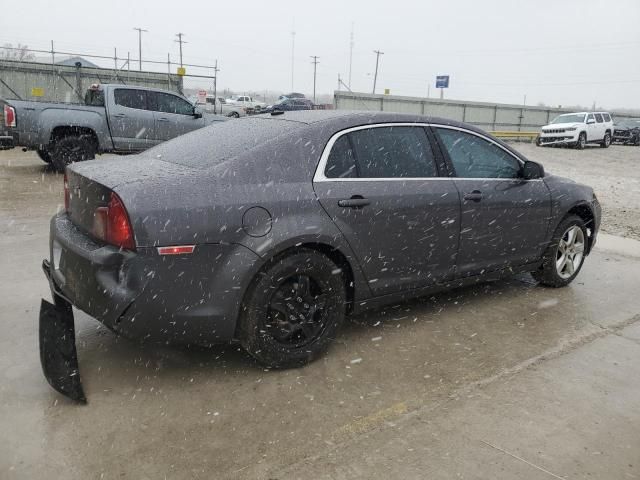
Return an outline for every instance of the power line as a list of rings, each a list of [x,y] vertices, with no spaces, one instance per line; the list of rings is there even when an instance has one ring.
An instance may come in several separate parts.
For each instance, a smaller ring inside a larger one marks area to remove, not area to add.
[[[377,78],[378,73],[379,59],[380,55],[382,55],[385,53],[378,50],[374,50],[374,53],[376,53],[376,64],[374,77],[373,88],[373,92],[371,93],[375,94]]]
[[[142,34],[143,32],[147,32],[149,31],[138,27],[133,27],[135,28],[133,29],[138,31],[139,43],[139,69],[141,72],[142,68],[142,51],[141,42]]]
[[[176,35],[179,39],[174,41],[178,43],[179,43],[180,66],[183,67],[183,48],[182,50],[183,43],[189,43],[185,41],[181,38],[185,35],[182,33],[177,33]]]
[[[313,91],[313,99],[314,105],[316,102],[316,84],[317,68],[318,60],[319,56],[309,56],[314,60],[311,62],[314,66],[314,70]]]

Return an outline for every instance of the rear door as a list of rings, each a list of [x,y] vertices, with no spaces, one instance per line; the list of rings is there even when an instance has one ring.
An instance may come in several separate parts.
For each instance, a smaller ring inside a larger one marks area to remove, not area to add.
[[[181,97],[170,93],[149,91],[150,105],[154,112],[155,124],[155,132],[157,141],[163,141],[171,139],[188,132],[203,127],[205,123],[203,117],[197,118],[194,115],[194,109],[193,105]]]
[[[539,259],[542,254],[551,213],[551,194],[542,179],[526,180],[521,178],[522,162],[510,152],[489,138],[461,128],[437,125],[434,129],[438,136],[441,147],[446,154],[449,166],[455,174],[455,184],[460,194],[461,206],[461,221],[460,244],[457,260],[457,276],[468,276],[528,263]]]
[[[155,144],[154,119],[153,113],[147,107],[147,91],[130,88],[115,88],[109,102],[107,111],[112,138],[115,149],[123,151],[134,151],[147,149]]]
[[[458,193],[452,179],[439,176],[438,160],[431,146],[426,129],[420,126],[402,124],[355,127],[333,136],[324,152],[314,179],[314,188],[320,203],[342,232],[358,259],[374,295],[382,295],[416,287],[426,286],[452,278],[458,245],[460,207]]]

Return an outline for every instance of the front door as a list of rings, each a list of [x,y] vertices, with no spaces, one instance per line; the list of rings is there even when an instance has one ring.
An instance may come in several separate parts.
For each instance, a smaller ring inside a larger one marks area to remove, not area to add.
[[[587,137],[587,141],[591,142],[602,138],[599,132],[599,128],[596,122],[595,116],[592,112],[587,115],[586,123]]]
[[[451,168],[455,171],[455,183],[460,194],[461,204],[461,222],[460,245],[457,260],[457,276],[468,276],[536,261],[541,257],[551,214],[551,203],[550,192],[542,179],[527,180],[521,179],[522,161],[506,149],[486,138],[469,131],[444,126],[435,128],[442,146],[448,156]]]
[[[204,118],[194,116],[194,106],[184,99],[174,94],[159,92],[149,92],[151,107],[154,111],[156,139],[160,141],[168,140],[184,134],[204,126]]]
[[[355,128],[335,138],[329,152],[325,152],[314,182],[314,189],[323,207],[339,228],[357,257],[374,295],[393,293],[410,288],[426,286],[452,278],[455,265],[459,231],[459,197],[453,180],[439,176],[434,155],[424,128],[420,126],[392,126],[382,125]]]

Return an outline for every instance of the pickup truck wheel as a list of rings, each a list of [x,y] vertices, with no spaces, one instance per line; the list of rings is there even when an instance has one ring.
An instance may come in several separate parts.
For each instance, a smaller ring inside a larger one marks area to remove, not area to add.
[[[58,172],[64,172],[66,166],[72,163],[81,161],[90,160],[95,158],[96,150],[95,144],[89,136],[85,135],[72,135],[56,140],[51,151],[51,163]]]
[[[607,132],[604,137],[600,145],[603,148],[607,148],[610,146],[611,142],[611,136],[609,132]]]
[[[42,149],[38,149],[36,152],[39,158],[44,162],[48,164],[52,162],[50,153],[46,150]]]

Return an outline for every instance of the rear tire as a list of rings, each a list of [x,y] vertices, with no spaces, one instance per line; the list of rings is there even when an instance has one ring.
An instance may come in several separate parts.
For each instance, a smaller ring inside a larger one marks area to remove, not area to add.
[[[611,142],[611,134],[608,132],[606,132],[604,137],[600,145],[603,148],[607,148],[610,146]]]
[[[344,320],[346,308],[346,292],[344,275],[340,269],[324,255],[312,249],[303,249],[291,254],[276,258],[261,272],[257,274],[243,301],[239,322],[239,340],[245,350],[265,366],[276,368],[300,367],[314,360],[327,349]]]
[[[579,150],[583,150],[585,148],[586,144],[586,133],[583,132],[579,134],[579,136],[578,140],[575,145],[575,148]]]
[[[575,215],[570,215],[560,222],[543,256],[543,262],[540,268],[532,273],[533,277],[543,285],[555,288],[563,287],[572,282],[581,270],[587,250],[588,240],[586,228],[583,220]]]
[[[48,164],[50,164],[52,160],[51,161],[51,156],[49,152],[46,150],[42,149],[38,149],[36,152],[39,158],[44,162]]]
[[[228,116],[228,117],[235,118],[239,118],[240,116],[238,112],[231,112]]]
[[[72,135],[56,140],[51,151],[51,162],[57,171],[62,173],[69,164],[82,161],[95,159],[96,149],[95,143],[91,137],[87,135]]]

